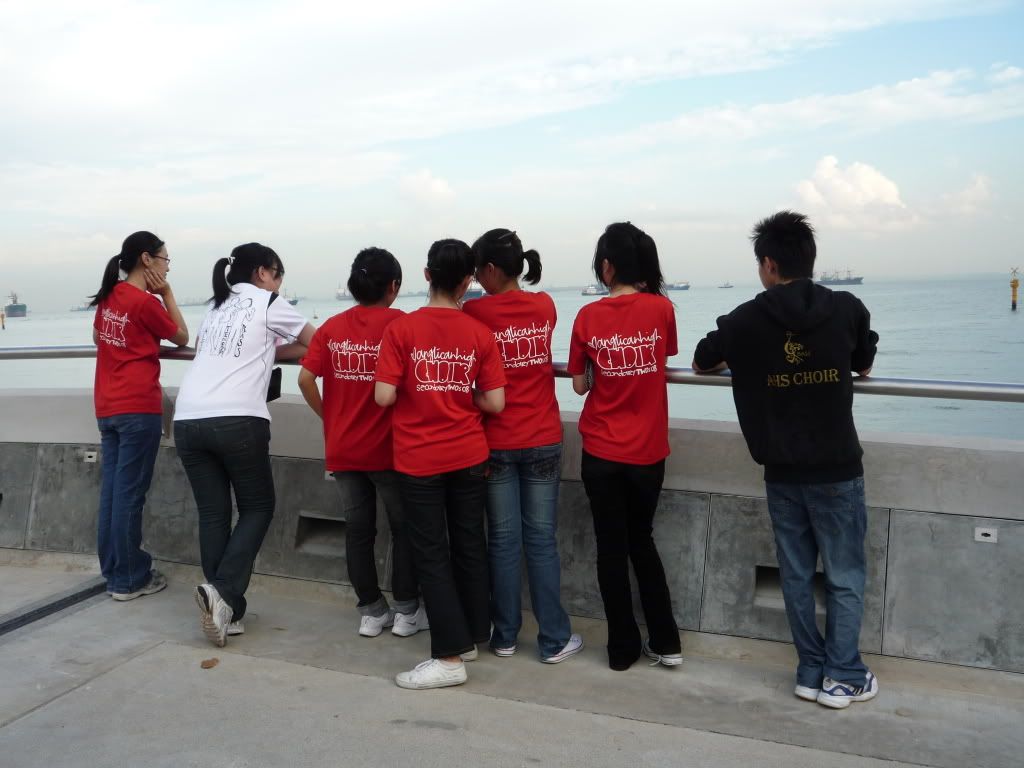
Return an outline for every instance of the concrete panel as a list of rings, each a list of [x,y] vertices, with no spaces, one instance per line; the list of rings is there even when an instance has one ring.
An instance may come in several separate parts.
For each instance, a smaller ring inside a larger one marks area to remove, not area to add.
[[[24,548],[36,462],[37,445],[29,443],[0,443],[0,547],[17,548]]]
[[[277,500],[275,516],[256,565],[256,572],[349,584],[345,552],[345,519],[340,509],[338,492],[333,478],[326,479],[323,460],[272,458],[272,464]],[[390,526],[378,500],[376,552],[378,575],[382,588],[390,589]]]
[[[776,552],[766,500],[756,498],[714,495],[711,502],[711,524],[704,581],[704,595],[700,627],[701,631],[785,641],[792,641],[778,582]],[[864,616],[859,646],[862,650],[876,653],[881,651],[881,622],[886,580],[886,560],[889,510],[869,507],[866,541],[867,578]],[[824,629],[824,610],[823,595],[818,596],[818,627]]]
[[[191,564],[199,564],[198,515],[190,484],[175,450],[168,447],[161,447],[158,453],[152,481],[146,500],[143,521],[143,546],[151,554],[159,559]]]
[[[674,614],[680,629],[697,629],[699,624],[705,553],[709,520],[709,496],[702,494],[666,490],[662,492],[654,522],[655,538],[666,573],[666,577],[673,601]],[[560,489],[559,546],[562,565],[562,599],[567,612],[574,615],[603,618],[603,608],[596,573],[596,546],[589,504],[582,483],[563,482]],[[638,621],[644,621],[634,581],[634,602]],[[529,605],[528,595],[524,592],[524,605]]]
[[[98,445],[39,445],[26,544],[26,548],[81,553],[94,553],[96,549],[96,523],[101,481],[101,460]],[[86,461],[87,454],[95,454],[95,461]]]
[[[887,654],[1020,672],[1024,672],[1024,601],[1020,597],[1024,580],[1024,522],[909,511],[893,510],[885,620],[885,643],[882,651]],[[995,535],[976,541],[977,528],[995,529]]]

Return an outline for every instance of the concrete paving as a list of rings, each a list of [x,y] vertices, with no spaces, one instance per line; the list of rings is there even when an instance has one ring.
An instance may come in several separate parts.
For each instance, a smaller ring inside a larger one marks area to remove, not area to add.
[[[93,570],[77,569],[69,570],[63,565],[36,565],[27,564],[20,566],[2,566],[2,579],[0,579],[0,615],[9,614],[46,598],[51,595],[65,591],[92,579],[98,572],[98,568]]]
[[[605,663],[603,622],[574,619],[589,645],[583,653],[556,667],[538,663],[528,614],[517,655],[501,660],[485,652],[469,666],[470,681],[458,689],[408,693],[393,686],[393,675],[427,657],[428,637],[359,639],[351,594],[340,586],[265,577],[254,579],[245,635],[216,650],[202,638],[191,593],[196,569],[166,564],[172,585],[163,593],[121,605],[101,596],[0,638],[0,764],[13,766],[202,765],[267,766],[420,764],[424,765],[807,765],[854,766],[905,765],[1019,767],[1024,749],[1024,677],[1017,675],[870,656],[883,688],[877,700],[837,713],[792,697],[793,650],[785,644],[685,633],[683,668],[649,667],[642,661],[625,673],[611,672]],[[214,670],[199,669],[201,659],[219,658]],[[0,584],[10,567],[0,565]]]

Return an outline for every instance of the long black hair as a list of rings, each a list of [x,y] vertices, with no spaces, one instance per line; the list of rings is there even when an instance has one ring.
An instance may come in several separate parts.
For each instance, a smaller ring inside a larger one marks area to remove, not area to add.
[[[472,250],[465,242],[455,239],[443,239],[433,243],[428,252],[427,267],[431,280],[431,289],[448,294],[453,293],[466,277],[473,275],[475,268],[475,261]]]
[[[373,305],[380,301],[386,294],[391,283],[397,281],[400,286],[402,279],[402,269],[397,259],[388,251],[382,248],[370,247],[359,252],[353,262],[347,284],[348,290],[358,303],[364,305]]]
[[[492,263],[510,278],[517,278],[523,273],[524,265],[529,265],[526,274],[523,278],[528,284],[535,285],[540,281],[542,268],[539,253],[535,250],[531,249],[524,252],[521,241],[515,231],[500,228],[490,230],[477,239],[472,246],[477,268],[483,267],[488,263]]]
[[[605,259],[615,268],[615,283],[635,286],[639,291],[664,295],[665,291],[663,278],[655,242],[648,234],[629,222],[610,224],[598,241],[595,250],[593,269],[598,280],[603,283],[602,263]]]
[[[214,307],[219,307],[231,293],[231,286],[244,282],[251,282],[253,272],[261,267],[273,270],[280,276],[284,275],[283,263],[274,250],[259,243],[249,243],[235,247],[229,257],[219,259],[215,264],[212,278]]]
[[[120,253],[112,257],[106,265],[99,290],[92,298],[89,306],[96,306],[109,297],[116,285],[120,280],[120,272],[123,271],[127,274],[133,270],[144,253],[155,256],[166,243],[152,233],[145,231],[138,231],[128,236],[123,242]]]

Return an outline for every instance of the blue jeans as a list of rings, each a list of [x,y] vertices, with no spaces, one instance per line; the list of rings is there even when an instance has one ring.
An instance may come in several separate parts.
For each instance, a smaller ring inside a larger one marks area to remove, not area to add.
[[[175,421],[174,434],[177,451],[193,491],[198,513],[201,563],[204,576],[231,608],[236,621],[244,616],[247,606],[246,593],[255,561],[273,517],[276,499],[269,452],[270,424],[266,419],[252,416],[228,416]],[[232,529],[232,491],[238,513],[237,522]]]
[[[776,542],[782,587],[787,615],[799,659],[797,684],[813,688],[820,688],[824,676],[856,686],[864,685],[867,669],[858,651],[865,583],[865,555],[866,511],[863,476],[847,481],[819,484],[766,483],[767,499]],[[823,565],[826,588],[826,626],[824,639],[816,626],[813,579],[819,554]]]
[[[556,537],[562,447],[560,443],[536,448],[490,451],[490,473],[487,487],[488,549],[491,578],[491,597],[490,610],[493,627],[490,644],[498,649],[515,646],[522,623],[520,562],[524,550],[526,561],[532,607],[539,626],[538,649],[542,657],[554,656],[567,645],[571,632],[569,617],[560,602],[560,563]]]
[[[97,419],[98,427],[101,434],[102,478],[97,530],[97,550],[103,577],[107,580],[108,590],[117,593],[131,593],[147,585],[151,578],[152,557],[141,548],[143,505],[150,485],[162,430],[161,414],[123,414]]]

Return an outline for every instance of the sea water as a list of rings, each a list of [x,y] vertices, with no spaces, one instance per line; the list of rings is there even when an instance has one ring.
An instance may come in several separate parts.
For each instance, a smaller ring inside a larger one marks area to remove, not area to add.
[[[872,327],[881,335],[873,375],[881,377],[1024,383],[1024,311],[1010,312],[1008,278],[994,275],[944,279],[896,281],[870,280],[864,285],[843,287],[861,298],[871,312]],[[854,414],[860,431],[900,432],[1024,439],[1024,404],[867,395],[855,396]],[[690,367],[694,346],[715,324],[716,318],[757,294],[760,288],[748,282],[727,290],[705,285],[669,294],[676,310],[680,354],[669,361],[670,366]],[[6,331],[0,332],[1,347],[91,344],[92,312],[33,313],[27,319],[8,319]],[[94,360],[12,360],[0,363],[0,388],[89,388],[93,385]],[[735,421],[735,413],[729,389],[671,384],[669,391],[670,417]],[[559,316],[551,344],[555,360],[566,361],[573,318],[582,306],[601,298],[581,296],[579,289],[551,290]],[[315,324],[351,306],[351,302],[325,298],[303,298],[296,307]],[[583,399],[573,393],[569,380],[559,379],[556,391],[563,411],[580,410]],[[166,387],[179,385],[188,362],[163,361],[162,381]],[[206,308],[189,306],[182,311],[194,337]],[[394,307],[410,312],[426,302],[422,296],[400,296]],[[297,394],[297,368],[285,368],[283,392]]]

